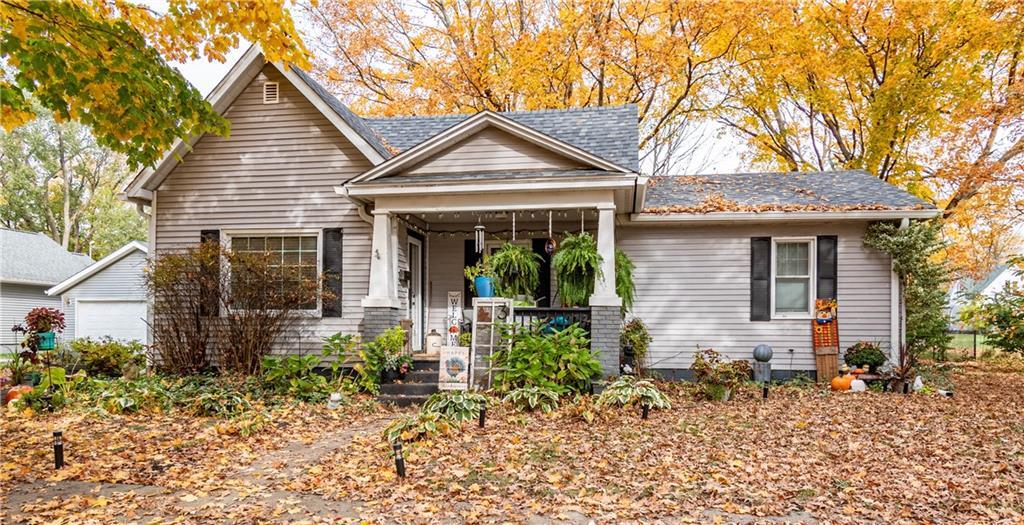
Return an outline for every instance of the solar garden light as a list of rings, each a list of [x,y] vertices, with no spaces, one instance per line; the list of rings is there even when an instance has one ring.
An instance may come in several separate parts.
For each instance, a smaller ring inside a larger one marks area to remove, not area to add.
[[[64,465],[64,456],[62,435],[62,431],[54,431],[53,434],[54,442],[53,446],[54,450],[54,461],[55,469],[61,469]]]
[[[767,400],[769,395],[769,383],[770,382],[766,381],[763,384],[763,388],[762,393],[764,401],[765,400]]]
[[[479,429],[480,428],[484,428],[486,420],[486,411],[487,411],[486,407],[482,407],[479,413],[478,422]]]
[[[402,451],[402,445],[401,441],[397,441],[393,444],[393,448],[395,457],[395,465],[397,474],[401,479],[406,477],[405,463]]]
[[[650,405],[645,403],[641,405],[642,409],[642,418],[643,420],[647,420],[649,415]]]

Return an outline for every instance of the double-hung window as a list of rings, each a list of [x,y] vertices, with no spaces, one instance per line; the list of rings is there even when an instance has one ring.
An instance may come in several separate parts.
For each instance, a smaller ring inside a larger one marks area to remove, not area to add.
[[[773,238],[772,249],[772,310],[774,318],[808,318],[813,316],[815,291],[814,238]]]
[[[230,249],[237,253],[264,253],[268,255],[272,264],[280,269],[281,280],[279,284],[282,290],[301,285],[303,280],[317,280],[320,260],[318,233],[292,235],[272,234],[265,235],[257,234],[230,235]],[[314,310],[318,308],[317,301],[312,301],[301,309]]]

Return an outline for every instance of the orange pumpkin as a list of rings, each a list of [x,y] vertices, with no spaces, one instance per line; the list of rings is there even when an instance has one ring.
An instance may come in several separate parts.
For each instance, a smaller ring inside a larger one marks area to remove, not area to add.
[[[33,387],[26,385],[17,385],[19,386],[12,387],[7,393],[3,400],[3,402],[5,405],[19,398],[23,395],[33,390]]]
[[[845,391],[850,389],[853,381],[855,377],[851,374],[847,374],[842,376],[838,376],[832,379],[831,384],[832,390],[837,391]]]
[[[862,374],[866,373],[864,369],[860,368],[854,369],[852,373],[856,375],[858,374]]]

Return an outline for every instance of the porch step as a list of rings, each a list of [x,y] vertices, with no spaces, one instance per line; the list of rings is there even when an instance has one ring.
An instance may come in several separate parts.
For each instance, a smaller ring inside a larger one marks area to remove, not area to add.
[[[423,370],[418,368],[414,368],[413,371],[406,373],[406,381],[416,383],[429,383],[431,382],[436,383],[438,380],[438,370]]]
[[[439,367],[439,357],[436,355],[413,355],[413,371],[435,371],[435,375]]]
[[[376,397],[379,402],[393,404],[399,407],[407,407],[413,405],[419,405],[425,402],[429,396],[427,395],[414,395],[392,394],[382,394]]]
[[[418,383],[414,382],[392,383],[381,384],[380,389],[381,395],[396,395],[419,396],[427,396],[438,391],[438,385],[436,382],[432,383]]]

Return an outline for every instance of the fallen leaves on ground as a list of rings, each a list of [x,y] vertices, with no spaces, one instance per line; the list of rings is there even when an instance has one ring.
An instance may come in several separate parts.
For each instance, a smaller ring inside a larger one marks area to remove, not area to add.
[[[468,423],[461,433],[405,446],[408,479],[397,480],[388,446],[375,435],[355,441],[352,448],[328,456],[302,479],[288,484],[290,489],[312,491],[334,498],[365,501],[376,512],[391,519],[427,520],[441,518],[471,521],[525,521],[531,514],[552,516],[575,511],[602,521],[667,519],[698,520],[711,507],[732,513],[766,516],[808,511],[818,519],[836,523],[922,523],[1021,522],[1024,505],[1024,424],[1018,414],[1024,400],[1024,375],[973,371],[958,376],[959,390],[954,398],[923,394],[835,393],[817,388],[774,388],[768,401],[758,399],[760,391],[748,390],[726,404],[694,401],[687,385],[670,385],[673,409],[652,412],[649,420],[641,421],[638,410],[613,410],[591,425],[582,422],[567,405],[553,415],[521,414],[502,409],[492,410],[484,430]]]

